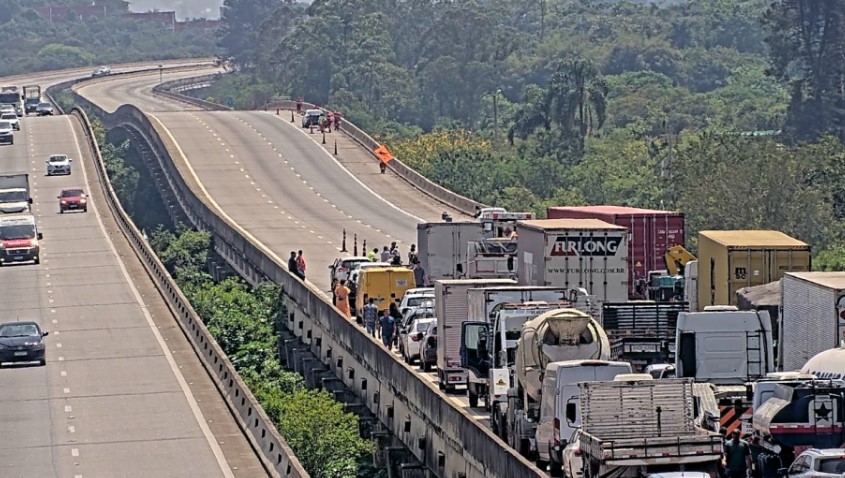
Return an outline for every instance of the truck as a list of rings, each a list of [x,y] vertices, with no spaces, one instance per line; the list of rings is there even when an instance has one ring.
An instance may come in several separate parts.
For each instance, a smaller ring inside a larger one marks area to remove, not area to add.
[[[506,279],[449,279],[435,281],[435,310],[438,321],[437,338],[437,362],[438,384],[440,389],[449,392],[453,391],[457,385],[466,385],[466,375],[464,370],[461,366],[460,355],[461,342],[460,333],[462,323],[468,320],[468,289],[509,286],[517,285],[514,280]]]
[[[781,284],[781,301],[782,311],[779,343],[779,352],[781,368],[786,371],[799,369],[813,356],[827,349],[839,347],[845,340],[845,272],[787,272],[783,277]]]
[[[12,105],[15,109],[16,114],[20,117],[24,115],[23,97],[20,89],[16,86],[0,86],[0,106],[5,105]]]
[[[705,472],[717,477],[723,450],[723,439],[719,434],[695,427],[693,381],[689,379],[665,379],[661,380],[622,380],[580,383],[580,427],[577,438],[580,455],[569,455],[580,463],[582,478],[602,478],[606,477],[633,478],[661,472]]]
[[[35,113],[38,105],[41,101],[41,87],[38,85],[27,85],[23,87],[24,107],[24,113],[27,115],[31,113]]]
[[[535,219],[534,213],[530,212],[510,212],[503,208],[490,207],[492,208],[483,208],[478,211],[477,218],[482,227],[482,237],[486,239],[503,238],[510,238],[515,229],[517,221]]]
[[[601,310],[601,323],[609,338],[612,360],[619,360],[631,363],[635,371],[642,372],[647,365],[657,363],[668,363],[674,361],[676,327],[679,313],[688,312],[688,304],[683,302],[669,303],[662,303],[651,301],[630,301],[621,303],[603,303]]]
[[[558,286],[568,288],[584,288],[594,297],[597,305],[606,302],[622,302],[628,300],[628,234],[625,228],[594,219],[555,219],[523,221],[517,222],[518,275],[520,285]]]
[[[538,457],[537,427],[540,418],[544,378],[547,374],[547,368],[551,363],[572,360],[599,360],[606,361],[609,357],[609,343],[606,335],[598,322],[588,314],[575,309],[554,309],[546,312],[524,323],[516,346],[513,368],[514,386],[507,391],[506,427],[508,444],[526,457]]]
[[[786,272],[805,272],[811,270],[811,250],[810,246],[779,231],[765,230],[730,230],[726,231],[701,231],[698,236],[698,263],[697,267],[698,287],[698,311],[710,305],[737,305],[736,292],[742,288],[774,282],[782,278]]]
[[[417,224],[417,242],[419,250],[418,258],[427,278],[426,283],[431,285],[435,280],[448,279],[461,279],[466,277],[468,242],[482,239],[481,223],[475,222],[431,222]]]
[[[809,360],[801,369],[801,373],[811,374],[822,379],[826,379],[845,380],[845,345],[834,349],[827,350],[816,355]]]
[[[367,304],[369,299],[373,299],[379,309],[388,309],[392,302],[399,306],[406,291],[414,287],[414,278],[413,271],[404,267],[376,267],[364,269],[360,273],[356,287],[356,293],[362,300],[356,300],[356,317],[363,317],[363,307]]]
[[[43,239],[43,235],[39,231],[34,217],[30,214],[18,214],[7,216],[0,216],[0,253],[0,266],[16,262],[25,262],[32,261],[35,265],[40,264],[40,248],[39,241]]]
[[[547,207],[547,215],[548,219],[595,219],[626,228],[628,232],[628,299],[646,299],[650,271],[660,270],[670,268],[665,262],[665,252],[675,246],[685,246],[684,227],[685,223],[684,214],[680,212],[607,205],[560,207]]]
[[[460,332],[453,329],[447,333],[461,333],[461,366],[465,369],[468,399],[471,407],[476,407],[480,398],[484,399],[485,409],[490,407],[488,391],[490,357],[485,355],[484,363],[477,363],[471,358],[479,355],[473,355],[473,350],[479,350],[479,339],[485,343],[481,350],[486,352],[490,343],[488,339],[490,327],[485,328],[487,334],[480,335],[473,333],[475,329],[467,325],[490,325],[496,320],[498,311],[509,304],[527,304],[548,309],[549,303],[559,305],[555,308],[579,307],[581,311],[589,312],[589,300],[584,291],[570,290],[552,287],[521,287],[496,287],[473,289],[467,290],[468,302],[468,310],[467,321],[463,323]]]
[[[497,238],[495,239],[483,239],[476,241],[469,241],[467,245],[467,263],[466,274],[467,278],[517,278],[516,260],[517,252],[517,241],[506,238]]]
[[[735,428],[749,434],[753,405],[750,400],[749,391],[753,389],[753,383],[766,378],[770,373],[775,372],[772,332],[772,325],[767,311],[740,311],[734,306],[710,306],[703,312],[683,312],[678,315],[675,342],[675,372],[677,377],[692,378],[697,382],[711,384],[720,410],[720,426],[732,432]]]
[[[30,195],[30,190],[27,173],[16,173],[0,175],[0,213],[5,214],[27,212],[31,210],[32,199]]]

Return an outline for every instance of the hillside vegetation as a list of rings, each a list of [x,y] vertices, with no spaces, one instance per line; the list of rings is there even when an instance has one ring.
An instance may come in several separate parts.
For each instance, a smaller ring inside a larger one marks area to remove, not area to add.
[[[543,213],[546,205],[614,204],[683,210],[687,215],[691,238],[702,228],[775,228],[811,242],[817,250],[839,247],[845,203],[836,180],[845,173],[845,92],[841,84],[845,65],[835,57],[845,49],[845,4],[831,0],[708,0],[665,2],[547,0],[436,2],[429,0],[317,0],[309,6],[266,0],[226,0],[220,46],[241,63],[243,74],[228,79],[210,94],[233,96],[243,107],[261,103],[272,95],[298,97],[337,109],[388,144],[399,157],[442,185],[486,203]]]

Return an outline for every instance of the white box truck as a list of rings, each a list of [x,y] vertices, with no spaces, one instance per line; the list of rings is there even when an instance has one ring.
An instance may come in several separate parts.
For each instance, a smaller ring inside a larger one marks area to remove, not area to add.
[[[845,272],[788,272],[784,275],[781,286],[782,310],[780,336],[778,341],[781,369],[785,371],[799,370],[815,355],[828,349],[839,347],[845,338]]]
[[[517,222],[518,244],[518,277],[521,285],[555,286],[569,288],[584,288],[594,297],[598,305],[604,302],[625,302],[628,298],[628,229],[594,219],[553,219],[524,221]]]
[[[516,281],[508,279],[488,279],[466,280],[448,279],[450,280],[436,280],[435,285],[435,309],[438,322],[437,335],[437,359],[438,383],[441,390],[452,391],[456,385],[464,385],[466,381],[465,372],[461,365],[460,355],[462,323],[468,320],[468,289],[516,285]]]
[[[457,279],[465,277],[467,270],[467,253],[469,241],[479,241],[482,237],[482,225],[478,222],[438,222],[436,223],[422,223],[417,225],[417,235],[418,257],[427,277],[426,284],[432,284],[435,280],[448,279]]]

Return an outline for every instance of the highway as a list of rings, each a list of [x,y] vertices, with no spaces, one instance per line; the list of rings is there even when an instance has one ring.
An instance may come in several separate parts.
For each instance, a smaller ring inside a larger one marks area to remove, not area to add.
[[[448,212],[458,221],[469,217],[432,199],[392,173],[381,175],[373,156],[342,133],[327,133],[326,145],[322,145],[322,135],[301,128],[299,116],[291,123],[290,111],[275,112],[251,111],[203,111],[151,94],[159,79],[157,75],[116,78],[79,85],[77,92],[110,112],[124,103],[121,98],[131,97],[133,104],[146,111],[169,131],[200,184],[221,210],[285,260],[291,251],[303,250],[308,264],[307,279],[324,291],[329,292],[328,266],[335,258],[353,253],[353,234],[357,234],[360,249],[365,238],[369,249],[398,242],[405,261],[409,245],[416,242],[416,224],[423,221],[440,221],[442,212]],[[488,427],[489,414],[481,408],[470,408],[465,395],[448,395],[450,401],[468,412],[480,423]],[[210,73],[211,69],[191,74],[164,74],[164,81]],[[424,373],[417,368],[419,376],[436,384],[436,372]],[[347,253],[340,253],[343,228],[347,231]],[[338,144],[338,156],[333,154],[335,140]]]
[[[0,268],[0,290],[4,290],[0,321],[36,320],[48,331],[46,366],[6,366],[0,369],[0,476],[7,477],[245,477],[268,476],[156,289],[120,232],[105,205],[89,153],[85,150],[81,128],[68,117],[24,118],[14,146],[0,146],[0,172],[29,172],[34,199],[32,211],[44,236],[41,246],[41,265],[11,265]],[[57,196],[62,188],[81,186],[92,195],[89,212],[59,214]],[[49,153],[65,153],[75,159],[71,176],[45,177],[45,162]],[[34,76],[28,80],[45,86],[66,80],[68,73]]]

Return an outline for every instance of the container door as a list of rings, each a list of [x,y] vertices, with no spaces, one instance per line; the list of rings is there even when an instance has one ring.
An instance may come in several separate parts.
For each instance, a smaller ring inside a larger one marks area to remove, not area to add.
[[[490,350],[489,345],[491,345],[490,326],[485,322],[464,322],[461,327],[460,366],[471,371],[478,377],[487,377],[488,375],[491,362]]]

